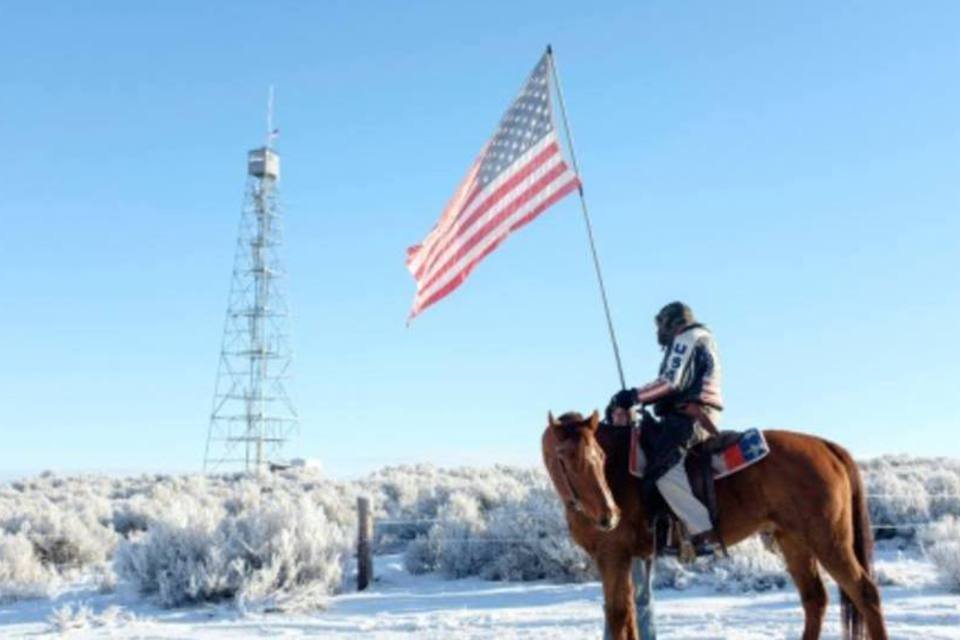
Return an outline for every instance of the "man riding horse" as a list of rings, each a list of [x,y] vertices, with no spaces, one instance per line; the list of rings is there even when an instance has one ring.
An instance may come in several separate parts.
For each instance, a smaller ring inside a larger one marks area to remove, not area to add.
[[[690,447],[714,432],[722,408],[719,361],[713,337],[681,302],[666,305],[656,317],[658,340],[665,351],[658,378],[647,386],[619,391],[612,399],[605,424],[597,411],[587,418],[570,411],[555,419],[551,412],[540,442],[544,464],[564,507],[571,538],[594,559],[602,580],[607,637],[617,640],[638,640],[633,569],[638,557],[649,563],[658,548],[657,532],[650,525],[658,509],[648,496],[646,481],[653,479],[668,504],[687,525],[697,543],[721,542],[730,547],[761,531],[773,535],[800,596],[804,614],[803,640],[819,640],[829,597],[821,576],[822,567],[839,585],[842,637],[846,640],[888,640],[880,596],[871,568],[873,540],[865,487],[856,463],[846,448],[818,436],[783,430],[752,430],[768,451],[752,463],[718,475],[714,467],[716,511],[724,516],[713,526],[708,510],[692,493],[683,463]],[[660,419],[655,425],[644,411],[641,430],[626,429],[632,406],[653,404]],[[638,433],[645,443],[645,483],[637,482],[640,464],[632,465]]]
[[[699,555],[713,553],[712,543],[717,541],[708,509],[694,496],[684,464],[688,449],[716,434],[722,408],[721,381],[721,368],[715,340],[709,330],[697,322],[690,308],[682,302],[673,302],[663,307],[656,317],[657,339],[664,351],[658,377],[652,382],[638,388],[623,389],[612,396],[610,407],[629,410],[634,406],[652,404],[660,420],[653,458],[646,472],[646,479],[655,483],[664,499],[678,517],[684,521],[692,537],[691,541]]]

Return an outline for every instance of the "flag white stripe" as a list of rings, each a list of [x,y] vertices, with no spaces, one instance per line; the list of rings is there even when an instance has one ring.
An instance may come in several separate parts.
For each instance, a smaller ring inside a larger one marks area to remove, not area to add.
[[[558,139],[555,132],[552,132],[542,140],[518,157],[512,164],[517,169],[509,169],[505,170],[481,190],[466,209],[451,217],[453,224],[446,224],[442,230],[438,226],[436,235],[431,234],[421,246],[420,250],[408,266],[415,275],[420,266],[446,244],[450,239],[468,233],[470,228],[459,230],[456,223],[467,219],[498,189],[537,155],[545,150],[550,144],[557,143]],[[421,279],[426,275],[422,274]]]
[[[439,258],[426,269],[419,279],[421,286],[431,286],[431,280],[437,273],[441,273],[450,268],[450,262],[466,247],[477,241],[478,237],[495,232],[502,224],[492,229],[486,228],[489,224],[520,199],[524,197],[534,184],[550,171],[563,164],[563,159],[559,154],[555,154],[523,180],[517,186],[495,202],[467,231],[452,238],[448,246],[443,249]],[[542,198],[540,191],[551,186],[562,174],[539,188],[529,201],[537,204]],[[468,248],[468,255],[473,252]]]
[[[414,275],[440,240],[448,234],[450,230],[459,219],[460,210],[476,182],[476,178],[486,151],[486,147],[484,147],[458,186],[454,195],[450,200],[444,210],[439,221],[421,244],[418,250],[408,262],[408,268]]]
[[[569,168],[537,193],[537,195],[504,220],[496,228],[492,230],[466,254],[453,265],[449,269],[442,277],[425,290],[418,290],[415,303],[416,308],[456,277],[492,244],[510,233],[511,226],[522,219],[545,200],[572,182],[577,181],[577,176]],[[425,274],[423,282],[429,278]]]
[[[449,243],[440,250],[439,256],[419,278],[423,282],[428,282],[432,274],[444,268],[451,256],[453,256],[478,233],[482,233],[483,227],[508,207],[537,181],[563,161],[562,155],[558,151],[550,156],[536,169],[487,209],[475,222],[452,237]]]
[[[513,215],[483,238],[471,251],[460,260],[455,263],[434,283],[426,290],[418,291],[415,299],[418,308],[430,300],[434,295],[445,287],[454,279],[460,276],[465,269],[470,268],[472,263],[493,245],[500,242],[511,233],[511,227],[526,216],[529,212],[537,207],[544,198],[548,198],[571,183],[576,182],[576,176],[571,172],[563,175],[566,179],[552,183],[548,189],[544,191],[542,197],[532,200],[529,204],[522,207]]]

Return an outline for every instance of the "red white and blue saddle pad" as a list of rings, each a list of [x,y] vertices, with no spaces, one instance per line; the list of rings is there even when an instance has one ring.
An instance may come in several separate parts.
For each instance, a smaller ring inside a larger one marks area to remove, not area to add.
[[[744,431],[740,439],[721,451],[713,455],[711,463],[716,480],[733,474],[763,459],[770,451],[769,447],[762,432],[758,429],[753,428]]]
[[[733,474],[763,459],[770,451],[769,447],[762,432],[758,429],[753,428],[744,431],[739,439],[721,451],[714,454],[711,462],[714,478],[719,479]],[[631,433],[629,467],[630,473],[638,477],[642,477],[645,471],[647,460],[640,443],[641,426],[634,426]]]

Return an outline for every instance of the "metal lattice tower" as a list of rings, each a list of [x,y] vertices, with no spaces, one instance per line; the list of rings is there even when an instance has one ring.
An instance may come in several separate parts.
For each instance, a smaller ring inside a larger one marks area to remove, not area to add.
[[[271,147],[276,133],[272,124],[272,93],[271,89],[267,144],[248,153],[248,177],[237,242],[222,344],[204,459],[204,470],[242,465],[246,472],[260,473],[270,463],[282,463],[281,448],[298,424],[298,415],[285,387],[292,359],[288,328],[288,311],[281,286],[284,273],[279,258],[281,239],[280,212],[278,204],[279,156]]]

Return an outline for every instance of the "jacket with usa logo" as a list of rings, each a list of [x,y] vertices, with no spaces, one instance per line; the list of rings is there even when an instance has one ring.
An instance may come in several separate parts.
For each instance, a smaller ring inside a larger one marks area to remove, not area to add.
[[[695,324],[683,329],[675,336],[664,354],[657,379],[637,390],[638,401],[643,404],[659,402],[677,404],[692,402],[710,406],[719,410],[723,408],[721,388],[722,372],[716,344],[711,332],[703,325]]]

